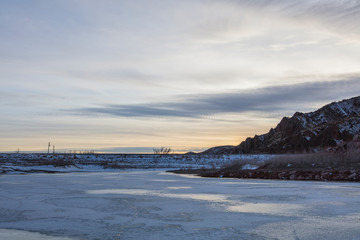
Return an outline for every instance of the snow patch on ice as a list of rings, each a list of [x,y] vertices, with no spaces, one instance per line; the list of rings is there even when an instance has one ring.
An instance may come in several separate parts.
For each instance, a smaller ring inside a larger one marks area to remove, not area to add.
[[[20,230],[6,229],[0,229],[0,239],[7,240],[25,240],[23,239],[30,240],[73,240],[75,239],[64,237],[55,237],[47,235],[34,232]]]
[[[182,199],[195,200],[199,200],[213,202],[229,202],[229,200],[227,200],[228,196],[219,194],[198,194],[194,193],[184,194],[167,193],[159,191],[151,191],[143,189],[103,189],[99,190],[90,190],[86,191],[86,193],[91,194],[115,194],[136,195],[144,195],[160,197],[164,197]]]
[[[244,204],[232,206],[228,206],[226,209],[230,212],[249,213],[269,214],[284,215],[291,215],[295,212],[299,212],[298,211],[303,208],[299,205],[295,204],[288,204],[280,203],[282,204],[276,203],[278,204],[272,203],[244,203]]]
[[[102,189],[100,190],[90,190],[86,191],[86,193],[91,194],[119,194],[136,195],[150,195],[154,193],[153,191],[142,189]]]
[[[242,170],[253,170],[259,168],[259,166],[251,164],[246,164],[242,166]]]
[[[184,189],[190,189],[193,187],[182,186],[178,186],[180,187],[167,187],[167,189],[175,190]]]

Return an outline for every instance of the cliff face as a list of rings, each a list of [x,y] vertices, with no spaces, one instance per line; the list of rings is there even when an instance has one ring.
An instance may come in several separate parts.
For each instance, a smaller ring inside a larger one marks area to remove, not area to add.
[[[257,135],[252,138],[248,138],[233,149],[232,153],[287,153],[312,152],[331,147],[336,147],[342,145],[346,148],[345,142],[356,140],[360,132],[360,97],[356,97],[350,99],[332,103],[325,106],[314,112],[306,113],[295,113],[291,118],[284,117],[276,127],[275,129],[271,129],[268,133],[258,136]]]
[[[284,117],[276,127],[271,129],[268,133],[260,135],[256,135],[252,138],[248,138],[237,146],[230,149],[226,149],[227,153],[242,153],[246,154],[267,153],[273,154],[278,153],[291,153],[314,152],[321,150],[341,148],[343,149],[354,148],[359,148],[358,135],[360,135],[360,96],[338,102],[334,102],[323,107],[316,111],[308,113],[303,113],[297,112],[291,117]]]

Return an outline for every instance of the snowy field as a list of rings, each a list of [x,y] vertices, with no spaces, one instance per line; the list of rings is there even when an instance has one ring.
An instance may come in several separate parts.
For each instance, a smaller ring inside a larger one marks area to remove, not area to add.
[[[158,155],[152,154],[48,154],[34,153],[32,154],[0,153],[0,173],[23,173],[47,171],[58,172],[85,172],[108,171],[114,171],[124,169],[153,169],[172,168],[176,169],[201,168],[219,168],[234,161],[241,160],[247,160],[256,164],[260,163],[275,156],[273,155],[240,155],[236,154],[232,155],[201,155],[173,154]]]
[[[251,180],[200,178],[188,175],[177,175],[158,170],[124,170],[115,172],[47,174],[7,175],[0,175],[0,239],[48,239],[52,240],[75,239],[183,239],[335,239],[350,240],[360,239],[360,183],[351,183]]]

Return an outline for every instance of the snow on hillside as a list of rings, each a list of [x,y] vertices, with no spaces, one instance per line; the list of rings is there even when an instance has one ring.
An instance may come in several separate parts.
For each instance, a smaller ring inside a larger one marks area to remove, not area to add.
[[[315,126],[320,124],[329,123],[333,121],[339,121],[339,119],[344,119],[348,117],[355,116],[359,116],[360,112],[359,97],[345,100],[331,103],[323,107],[316,111],[304,114],[304,115],[310,124],[306,125],[307,127],[311,128]]]
[[[237,146],[229,150],[215,147],[208,150],[206,152],[210,150],[215,149],[224,153],[243,153],[247,154],[262,153],[270,153],[275,154],[313,152],[322,151],[333,151],[346,150],[348,144],[352,145],[355,150],[360,144],[359,138],[360,134],[360,96],[353,98],[331,103],[315,111],[307,113],[296,112],[292,117],[285,117],[279,122],[275,128],[270,129],[268,133],[260,135],[256,135],[252,138],[248,138]]]

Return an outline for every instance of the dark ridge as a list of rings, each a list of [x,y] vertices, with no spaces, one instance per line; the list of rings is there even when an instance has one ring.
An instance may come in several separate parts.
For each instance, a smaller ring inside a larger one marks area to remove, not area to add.
[[[331,103],[313,112],[305,113],[297,112],[291,117],[284,117],[276,127],[270,129],[268,133],[248,138],[237,146],[222,146],[210,148],[201,154],[273,154],[296,153],[311,153],[321,151],[328,151],[349,150],[359,149],[360,145],[357,141],[360,134],[360,96],[353,98]]]

